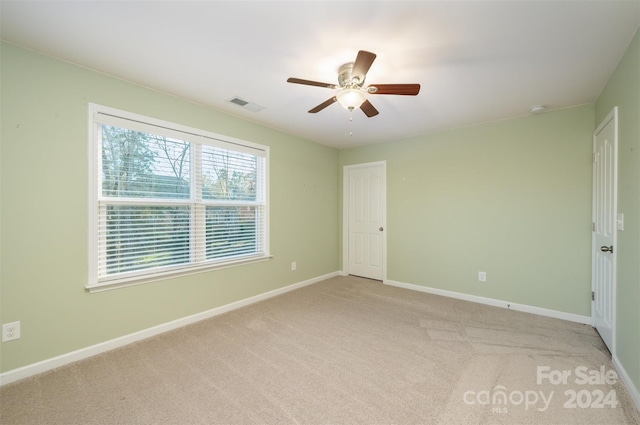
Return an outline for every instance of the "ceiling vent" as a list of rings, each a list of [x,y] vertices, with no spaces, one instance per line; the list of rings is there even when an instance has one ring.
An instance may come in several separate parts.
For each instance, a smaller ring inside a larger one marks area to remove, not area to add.
[[[254,112],[258,112],[265,108],[264,107],[259,105],[252,102],[247,101],[239,97],[234,97],[227,101],[250,111]]]

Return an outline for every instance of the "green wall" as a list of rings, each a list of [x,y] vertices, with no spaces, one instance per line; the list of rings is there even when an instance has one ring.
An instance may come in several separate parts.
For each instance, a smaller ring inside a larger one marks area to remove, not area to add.
[[[6,371],[288,285],[337,271],[338,231],[326,231],[338,227],[338,150],[319,145],[158,92],[6,44],[2,44],[1,69],[2,86],[1,171],[1,322],[21,321],[22,338],[1,345],[1,371]],[[93,294],[86,293],[84,287],[87,282],[88,209],[87,106],[89,101],[270,146],[271,252],[274,258],[268,261]],[[290,271],[291,261],[297,261],[297,272]]]
[[[595,110],[595,122],[596,126],[606,117],[613,107],[618,106],[619,124],[618,212],[624,214],[624,231],[618,232],[617,277],[617,292],[616,353],[619,360],[634,383],[636,390],[640,391],[640,30],[636,35],[596,103]]]
[[[388,280],[502,300],[586,316],[590,316],[591,206],[591,162],[593,119],[592,105],[458,129],[397,141],[340,151],[340,166],[387,159],[387,198]],[[478,283],[478,271],[487,271],[487,283]]]

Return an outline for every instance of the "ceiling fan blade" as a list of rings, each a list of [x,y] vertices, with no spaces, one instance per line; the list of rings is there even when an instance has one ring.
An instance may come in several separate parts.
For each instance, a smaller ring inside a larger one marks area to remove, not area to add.
[[[373,94],[401,95],[409,95],[414,96],[418,94],[420,90],[420,84],[371,84],[367,89],[368,93]]]
[[[360,108],[367,116],[368,117],[372,117],[379,114],[379,111],[367,100],[365,100],[360,107]]]
[[[307,112],[312,113],[316,113],[320,111],[329,106],[337,101],[337,99],[335,96],[320,104]]]
[[[354,77],[358,77],[362,83],[363,82],[367,73],[376,57],[376,54],[366,51],[359,51],[353,66],[352,75]]]
[[[296,78],[289,78],[288,77],[287,82],[291,83],[307,85],[322,87],[329,88],[335,88],[337,87],[333,84],[326,83],[308,80]]]

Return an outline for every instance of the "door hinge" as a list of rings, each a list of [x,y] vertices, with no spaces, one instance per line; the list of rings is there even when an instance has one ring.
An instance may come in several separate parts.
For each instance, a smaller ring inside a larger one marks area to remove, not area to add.
[[[595,162],[597,161],[597,155],[594,151],[594,153],[592,153],[592,161]]]
[[[596,292],[592,291],[591,296],[591,300],[594,301],[595,301],[595,293]]]
[[[596,230],[596,223],[594,222],[592,222],[592,231],[595,232]]]

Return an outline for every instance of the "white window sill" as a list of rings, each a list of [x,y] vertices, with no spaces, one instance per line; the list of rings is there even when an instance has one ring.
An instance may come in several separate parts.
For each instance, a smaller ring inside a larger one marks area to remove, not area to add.
[[[217,270],[249,264],[267,261],[271,259],[271,255],[253,257],[240,259],[233,261],[228,261],[221,263],[210,264],[199,266],[192,266],[154,273],[148,273],[143,275],[110,280],[86,285],[85,289],[92,293],[101,292],[126,287],[185,276],[189,275]]]

